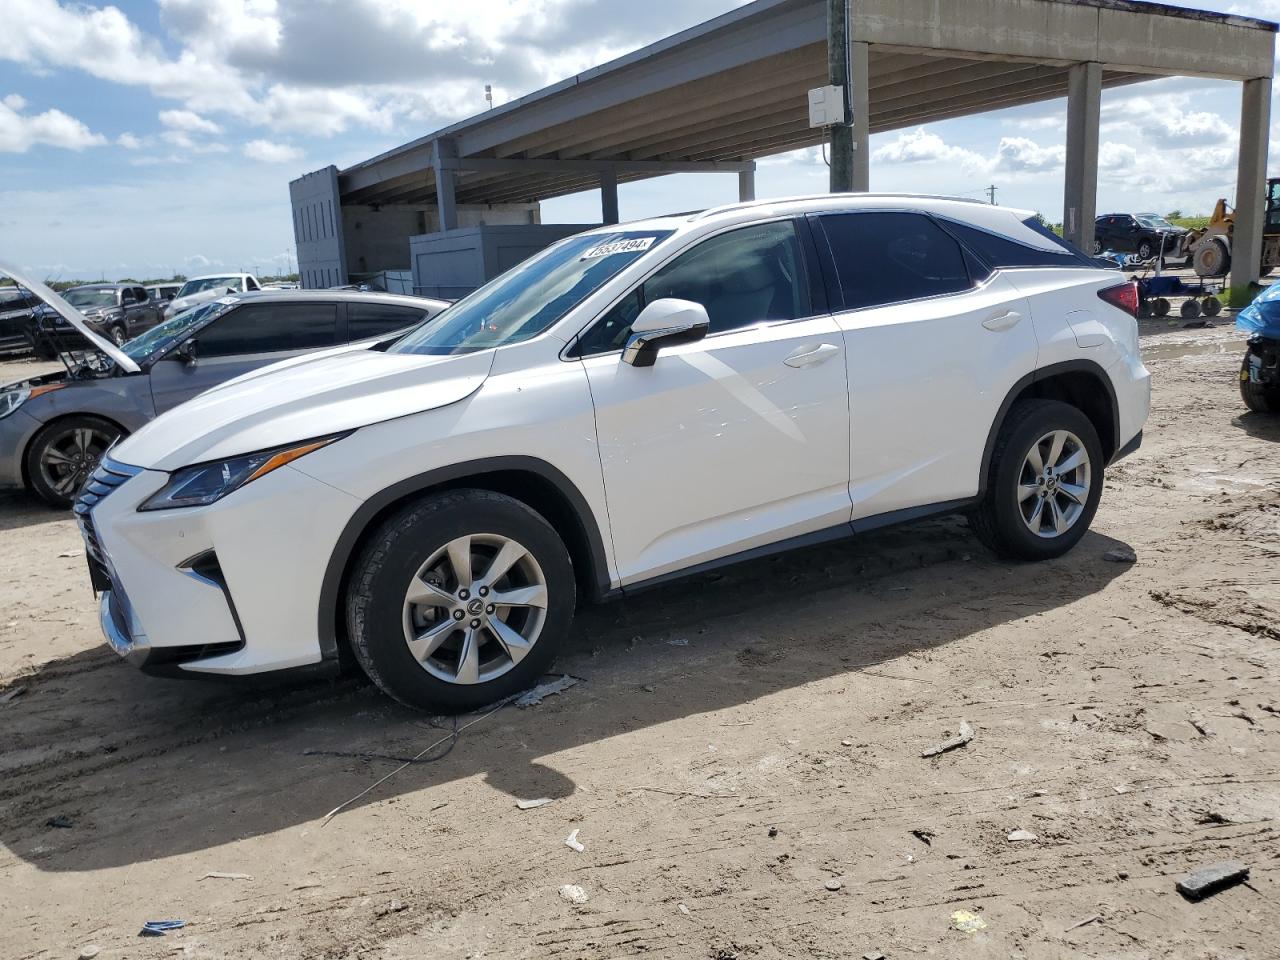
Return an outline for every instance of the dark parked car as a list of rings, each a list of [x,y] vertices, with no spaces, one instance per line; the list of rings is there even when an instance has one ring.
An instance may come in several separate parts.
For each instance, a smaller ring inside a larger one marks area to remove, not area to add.
[[[81,313],[92,330],[119,346],[162,321],[164,302],[152,299],[143,286],[125,284],[96,284],[74,287],[64,292],[63,298]],[[83,350],[92,349],[62,316],[45,304],[36,311],[36,353],[51,359],[57,350]]]
[[[16,286],[0,287],[0,352],[26,351],[31,345],[31,326],[35,309],[41,305],[40,299],[24,288]]]
[[[228,295],[200,304],[160,324],[118,348],[100,339],[94,351],[79,356],[60,353],[67,370],[0,387],[0,486],[26,486],[52,505],[67,507],[106,449],[117,439],[136,430],[156,416],[221,383],[264,366],[299,355],[396,334],[432,318],[448,305],[443,301],[397,295],[295,290]]]
[[[1188,232],[1183,228],[1174,226],[1155,214],[1107,214],[1096,218],[1093,252],[1095,256],[1107,250],[1136,254],[1142,260],[1152,259],[1160,252],[1163,236],[1163,250],[1166,257],[1184,256],[1181,250],[1182,237]]]

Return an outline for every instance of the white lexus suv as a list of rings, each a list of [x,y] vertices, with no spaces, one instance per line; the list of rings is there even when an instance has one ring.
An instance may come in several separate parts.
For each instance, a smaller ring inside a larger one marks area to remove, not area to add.
[[[396,341],[299,358],[235,379],[161,416],[110,451],[77,503],[105,633],[117,651],[149,670],[190,674],[249,674],[337,662],[344,648],[383,690],[406,704],[455,712],[490,703],[537,681],[568,634],[576,606],[726,563],[938,513],[967,512],[977,537],[1002,556],[1035,561],[1062,555],[1084,535],[1097,509],[1106,466],[1139,446],[1151,388],[1138,349],[1135,286],[1061,242],[1025,211],[919,196],[841,195],[753,203],[593,230],[547,248]]]

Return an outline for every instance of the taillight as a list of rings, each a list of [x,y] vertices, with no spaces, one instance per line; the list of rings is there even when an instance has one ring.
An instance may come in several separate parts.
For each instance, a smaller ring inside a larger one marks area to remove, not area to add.
[[[1099,298],[1136,318],[1138,314],[1139,302],[1138,288],[1136,282],[1129,281],[1105,288],[1096,292]]]

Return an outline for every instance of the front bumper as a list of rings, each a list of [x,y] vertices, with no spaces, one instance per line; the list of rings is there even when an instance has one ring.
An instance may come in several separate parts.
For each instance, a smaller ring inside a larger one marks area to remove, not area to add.
[[[247,675],[314,665],[323,660],[318,633],[319,596],[324,570],[340,531],[360,501],[285,466],[208,507],[139,513],[136,507],[166,483],[168,474],[126,466],[107,459],[75,505],[96,589],[101,591],[100,624],[108,644],[128,660],[149,673]]]

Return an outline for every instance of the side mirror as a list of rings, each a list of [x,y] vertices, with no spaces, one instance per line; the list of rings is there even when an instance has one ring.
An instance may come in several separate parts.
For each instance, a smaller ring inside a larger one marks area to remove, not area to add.
[[[705,307],[699,303],[675,298],[662,298],[649,303],[636,318],[631,327],[631,334],[622,356],[622,361],[636,368],[654,366],[660,348],[695,342],[704,338],[709,330],[710,321]]]
[[[187,367],[192,367],[196,365],[197,359],[197,341],[193,338],[187,340],[177,348],[174,355]]]

